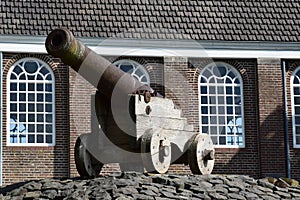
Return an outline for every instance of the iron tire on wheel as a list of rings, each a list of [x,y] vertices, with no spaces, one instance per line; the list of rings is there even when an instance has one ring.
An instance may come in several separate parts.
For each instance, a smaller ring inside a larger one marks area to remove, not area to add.
[[[167,172],[171,163],[171,147],[170,142],[166,137],[159,133],[153,133],[152,129],[148,129],[145,134],[143,134],[141,142],[141,148],[142,158],[145,170],[148,172],[160,173],[164,173]]]
[[[91,155],[91,154],[86,148],[86,143],[88,135],[81,135],[81,136],[77,138],[75,145],[75,162],[77,170],[80,176],[84,178],[93,177],[94,177],[98,176],[103,166],[103,164],[101,163]]]
[[[197,134],[192,138],[192,142],[188,150],[188,160],[189,166],[193,174],[211,174],[212,171],[214,166],[214,156],[215,152],[214,148],[213,143],[209,135],[205,134]]]

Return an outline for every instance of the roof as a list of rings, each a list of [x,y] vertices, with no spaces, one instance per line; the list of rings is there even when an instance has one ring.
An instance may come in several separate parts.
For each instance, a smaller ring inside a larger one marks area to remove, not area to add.
[[[52,29],[60,27],[68,27],[77,37],[118,38],[166,39],[220,40],[223,41],[267,41],[290,42],[300,42],[300,14],[299,16],[300,4],[298,1],[272,0],[236,1],[224,0],[208,0],[204,1],[194,0],[168,0],[164,1],[156,0],[88,0],[84,1],[80,0],[16,0],[8,1],[0,1],[0,34],[11,35],[23,35],[46,36]]]

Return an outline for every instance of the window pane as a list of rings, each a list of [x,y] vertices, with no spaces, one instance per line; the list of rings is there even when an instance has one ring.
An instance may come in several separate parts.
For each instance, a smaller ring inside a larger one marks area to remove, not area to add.
[[[199,90],[201,111],[201,115],[200,125],[202,133],[208,133],[211,137],[215,145],[229,145],[244,146],[243,136],[244,138],[243,118],[242,114],[243,104],[242,99],[243,95],[242,86],[242,79],[238,71],[233,67],[225,63],[217,63],[219,62],[206,66],[200,74],[200,85]],[[211,80],[208,84],[205,80]],[[207,114],[207,104],[209,109]],[[207,93],[207,87],[209,91]]]
[[[25,144],[23,145],[38,143],[45,144],[46,137],[48,145],[49,144],[53,143],[54,125],[53,127],[54,117],[54,106],[53,102],[54,96],[54,79],[49,67],[44,63],[38,59],[32,58],[24,58],[17,62],[13,67],[12,71],[9,71],[7,82],[8,88],[7,92],[9,101],[8,104],[8,111],[10,114],[10,122],[8,125],[9,142],[14,143]]]

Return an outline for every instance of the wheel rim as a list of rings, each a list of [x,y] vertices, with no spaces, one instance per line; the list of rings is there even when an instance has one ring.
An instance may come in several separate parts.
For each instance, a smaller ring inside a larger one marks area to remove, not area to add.
[[[167,138],[167,137],[160,133],[154,133],[153,135],[152,129],[151,129],[144,134],[142,138],[141,149],[144,166],[147,172],[151,172],[166,173],[169,168],[171,161],[171,147],[170,142]]]
[[[188,151],[188,160],[191,171],[195,174],[211,174],[212,171],[214,166],[214,160],[215,152],[214,148],[213,143],[209,135],[203,134],[198,134],[194,137],[193,142],[192,142]]]
[[[80,135],[82,136],[78,137],[75,146],[75,162],[77,170],[81,177],[94,177],[98,176],[100,172],[103,165],[103,164],[94,158],[86,148],[85,146],[87,139],[88,136],[86,135]]]

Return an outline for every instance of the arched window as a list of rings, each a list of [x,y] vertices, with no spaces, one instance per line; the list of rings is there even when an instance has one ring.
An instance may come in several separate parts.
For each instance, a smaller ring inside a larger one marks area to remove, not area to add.
[[[10,69],[7,76],[7,110],[8,128],[7,141],[8,145],[19,146],[51,146],[55,145],[55,81],[53,73],[50,67],[44,62],[35,58],[23,58],[15,63]]]
[[[293,139],[293,143],[295,148],[300,148],[300,65],[294,72],[291,77],[291,85],[290,83],[291,89],[291,99],[292,111]]]
[[[148,85],[150,85],[150,78],[148,73],[146,69],[140,64],[132,60],[127,60],[127,59],[125,60],[119,60],[113,63],[116,66],[123,71],[128,73],[130,74],[137,79],[142,83]]]
[[[231,147],[244,147],[245,145],[244,137],[243,94],[242,79],[239,72],[233,67],[223,62],[211,63],[203,69],[199,77],[199,100],[200,132],[210,134],[214,144],[218,146]]]

